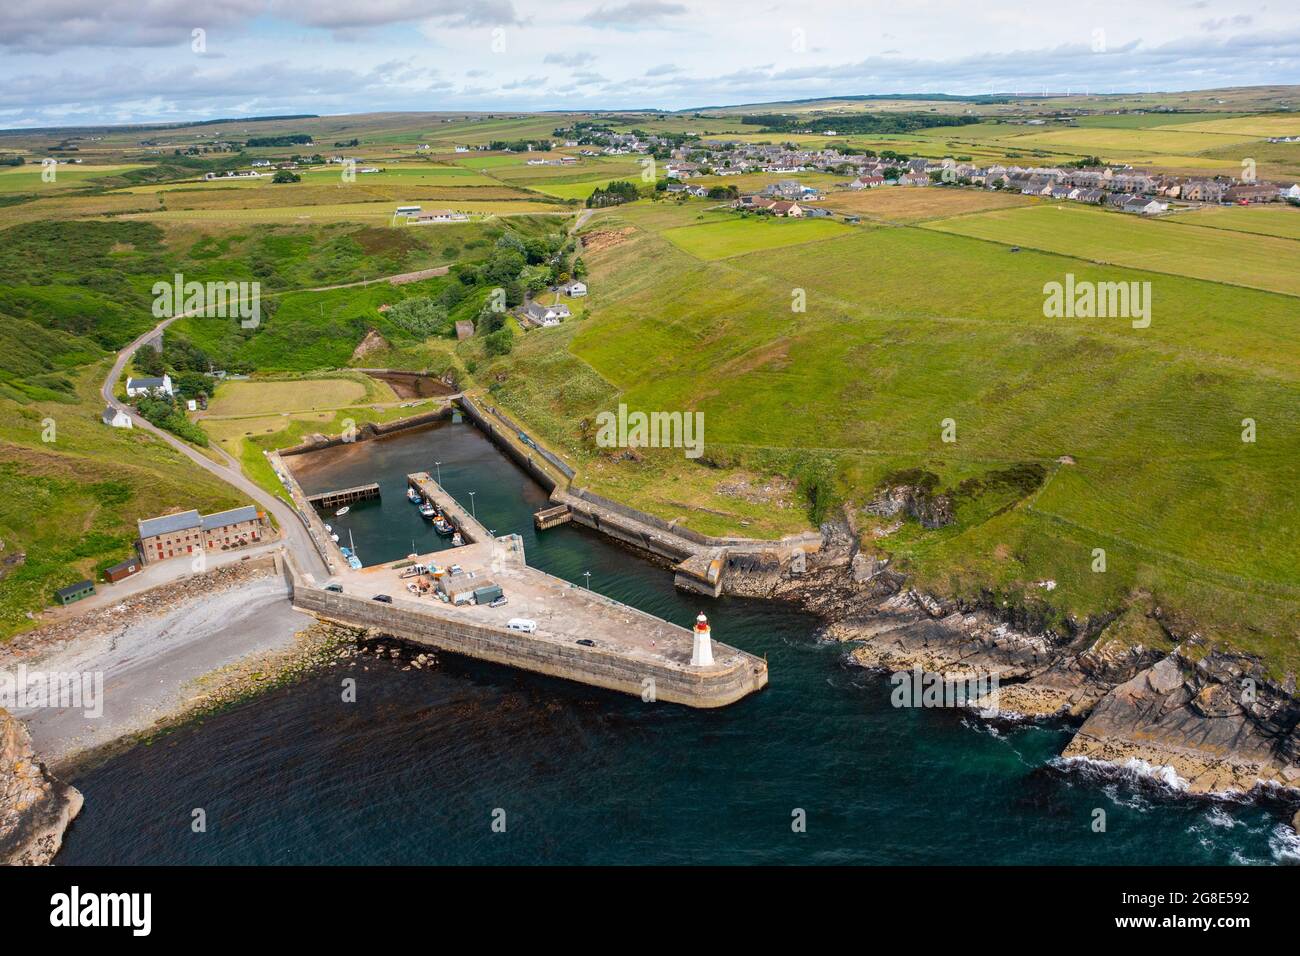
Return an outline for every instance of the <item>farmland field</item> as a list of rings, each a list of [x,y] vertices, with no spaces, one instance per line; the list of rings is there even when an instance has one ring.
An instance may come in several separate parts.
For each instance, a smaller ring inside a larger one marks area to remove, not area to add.
[[[299,222],[312,221],[324,223],[352,221],[389,222],[394,218],[394,201],[374,203],[355,203],[288,206],[242,209],[235,208],[182,209],[126,214],[129,218],[156,221],[232,223],[283,222]],[[447,199],[446,204],[474,216],[562,213],[567,214],[571,211],[564,206],[524,201],[455,201]]]
[[[369,401],[395,401],[396,397],[386,385],[377,382],[371,391],[363,381],[342,378],[321,378],[287,381],[238,381],[221,383],[208,409],[208,416],[245,416],[339,408],[368,398],[368,392],[374,391]]]
[[[1066,203],[990,212],[929,224],[927,228],[1008,244],[1013,244],[1102,262],[1300,295],[1300,244],[1283,239],[1145,219]]]
[[[837,212],[863,215],[888,221],[910,222],[954,216],[995,209],[1030,205],[1041,201],[1015,193],[994,191],[931,187],[913,188],[883,188],[835,191],[829,194],[823,205]]]
[[[1275,637],[1295,630],[1300,544],[1270,533],[1271,515],[1295,514],[1300,467],[1300,335],[1291,296],[1136,270],[1114,253],[1111,232],[1138,229],[1166,244],[1149,257],[1164,271],[1200,269],[1197,257],[1177,260],[1178,236],[1213,244],[1221,232],[1230,244],[1259,238],[1086,210],[1063,230],[1050,205],[963,216],[925,228],[858,229],[833,240],[759,248],[743,228],[796,225],[732,220],[682,227],[667,208],[633,207],[597,214],[586,230],[623,236],[590,256],[594,300],[581,326],[528,337],[515,355],[492,364],[496,398],[577,462],[591,487],[708,533],[742,526],[778,534],[798,527],[790,512],[751,516],[695,469],[663,453],[638,466],[603,459],[581,438],[577,422],[620,401],[641,409],[696,409],[707,415],[710,457],[729,468],[774,469],[858,507],[888,475],[920,467],[946,487],[983,487],[960,505],[957,527],[934,535],[910,526],[890,537],[888,548],[918,580],[940,592],[965,593],[989,581],[999,593],[1024,594],[1026,568],[1057,583],[1050,602],[1062,614],[1085,614],[1156,592],[1226,639],[1297,663],[1296,647]],[[1155,289],[1152,325],[1139,331],[1126,320],[1050,319],[1043,316],[1043,286],[1068,272],[1091,281],[1150,281]],[[1109,266],[1046,252],[1007,253],[1005,246],[939,230],[1020,216],[1086,251],[1090,239],[1111,249]],[[1242,445],[1239,422],[1252,412],[1269,418],[1269,447]],[[1096,546],[1111,555],[1110,574],[1091,574],[1087,560]],[[807,312],[791,313],[790,289],[806,289]],[[940,421],[958,422],[955,445],[940,441]],[[1245,616],[1261,626],[1253,632],[1236,625]]]
[[[93,165],[58,165],[54,172],[55,178],[53,182],[45,182],[42,178],[43,169],[39,161],[24,166],[0,168],[0,194],[15,192],[38,192],[78,185],[143,167],[139,164]]]
[[[1168,221],[1175,223],[1181,223],[1300,240],[1300,209],[1282,206],[1261,206],[1239,207],[1207,206],[1180,213]]]
[[[726,258],[754,251],[836,238],[851,233],[851,228],[829,219],[803,219],[781,220],[755,217],[681,227],[666,231],[663,236],[684,251],[697,258],[709,260]]]

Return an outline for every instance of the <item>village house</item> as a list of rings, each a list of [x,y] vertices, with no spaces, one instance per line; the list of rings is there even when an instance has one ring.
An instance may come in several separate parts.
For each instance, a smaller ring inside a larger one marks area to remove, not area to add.
[[[848,188],[856,190],[877,188],[884,185],[885,180],[882,176],[876,175],[864,175],[856,178],[848,183]]]
[[[582,297],[588,295],[588,288],[586,284],[580,281],[574,280],[564,287],[565,294],[571,297]]]
[[[1271,202],[1278,197],[1278,188],[1275,184],[1263,183],[1244,183],[1230,187],[1224,194],[1224,201],[1238,204]]]
[[[133,397],[155,394],[171,396],[175,395],[172,381],[167,373],[160,377],[152,377],[128,378],[126,388],[127,397]]]
[[[1211,180],[1192,180],[1182,184],[1179,197],[1185,200],[1215,203],[1221,202],[1228,187],[1227,183]]]
[[[468,214],[447,209],[437,209],[419,212],[407,218],[416,224],[468,221]]]
[[[101,416],[101,421],[105,424],[115,428],[124,428],[129,429],[133,428],[133,424],[130,414],[109,404],[104,410]]]
[[[1134,197],[1122,205],[1123,212],[1145,215],[1156,215],[1167,211],[1169,205],[1147,197]]]
[[[797,202],[780,200],[772,203],[768,210],[775,216],[796,218],[805,216],[804,209]]]
[[[525,310],[526,317],[535,324],[545,327],[550,327],[559,325],[563,319],[569,318],[571,314],[568,306],[563,304],[545,305],[534,300],[528,304]]]
[[[194,510],[140,520],[138,524],[138,547],[142,558],[146,564],[178,556],[214,550],[227,550],[255,543],[262,539],[266,523],[265,515],[253,506],[249,505],[205,516]]]
[[[1293,184],[1290,186],[1284,186],[1279,189],[1279,197],[1284,200],[1295,200],[1300,201],[1300,184]]]

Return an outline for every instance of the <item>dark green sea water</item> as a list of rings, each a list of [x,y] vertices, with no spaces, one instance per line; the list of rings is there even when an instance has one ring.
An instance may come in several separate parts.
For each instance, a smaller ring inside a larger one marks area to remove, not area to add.
[[[441,463],[442,483],[485,522],[499,533],[520,532],[530,564],[579,584],[590,570],[592,588],[687,627],[701,608],[709,612],[716,638],[768,658],[770,687],[730,708],[707,712],[658,704],[445,655],[435,671],[404,671],[385,662],[331,671],[270,692],[73,778],[87,802],[67,835],[59,863],[629,863],[1261,864],[1300,861],[1300,849],[1274,806],[1185,800],[1135,775],[1114,776],[1055,763],[1069,732],[1035,723],[989,727],[957,710],[895,710],[886,679],[845,665],[843,648],[816,641],[814,619],[782,604],[727,598],[711,601],[675,591],[669,572],[573,526],[535,534],[530,515],[546,501],[542,492],[468,424],[449,424],[429,430],[328,452],[301,473],[308,492],[379,479],[383,496],[333,523],[352,532],[360,556],[370,565],[434,546],[438,540],[403,497],[404,474]],[[356,704],[340,703],[340,682],[345,675],[359,680]],[[208,832],[190,831],[195,807],[207,811]],[[791,830],[795,810],[806,813],[806,833]],[[1106,811],[1106,832],[1091,828],[1096,808]],[[491,828],[497,810],[504,810],[505,833]]]

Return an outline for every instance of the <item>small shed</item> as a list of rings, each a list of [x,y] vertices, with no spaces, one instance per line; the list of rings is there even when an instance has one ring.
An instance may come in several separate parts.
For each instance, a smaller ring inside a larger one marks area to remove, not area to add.
[[[139,572],[142,567],[139,558],[133,557],[107,568],[104,572],[104,576],[107,581],[114,583]]]
[[[493,601],[504,596],[503,590],[498,584],[490,583],[481,586],[474,590],[474,595],[475,603],[481,605],[489,604]]]
[[[60,588],[55,591],[55,596],[61,605],[65,606],[95,594],[95,585],[88,579],[75,584]]]

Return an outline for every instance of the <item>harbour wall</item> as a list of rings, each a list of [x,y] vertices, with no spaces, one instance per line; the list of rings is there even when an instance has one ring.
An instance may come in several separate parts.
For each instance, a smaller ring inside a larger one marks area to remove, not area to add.
[[[371,628],[402,639],[457,654],[641,697],[652,687],[654,699],[702,709],[728,706],[767,684],[767,662],[738,651],[733,663],[703,668],[674,667],[599,648],[551,641],[534,635],[434,615],[421,605],[398,598],[388,605],[299,583],[293,588],[294,605],[325,619],[349,626]]]

